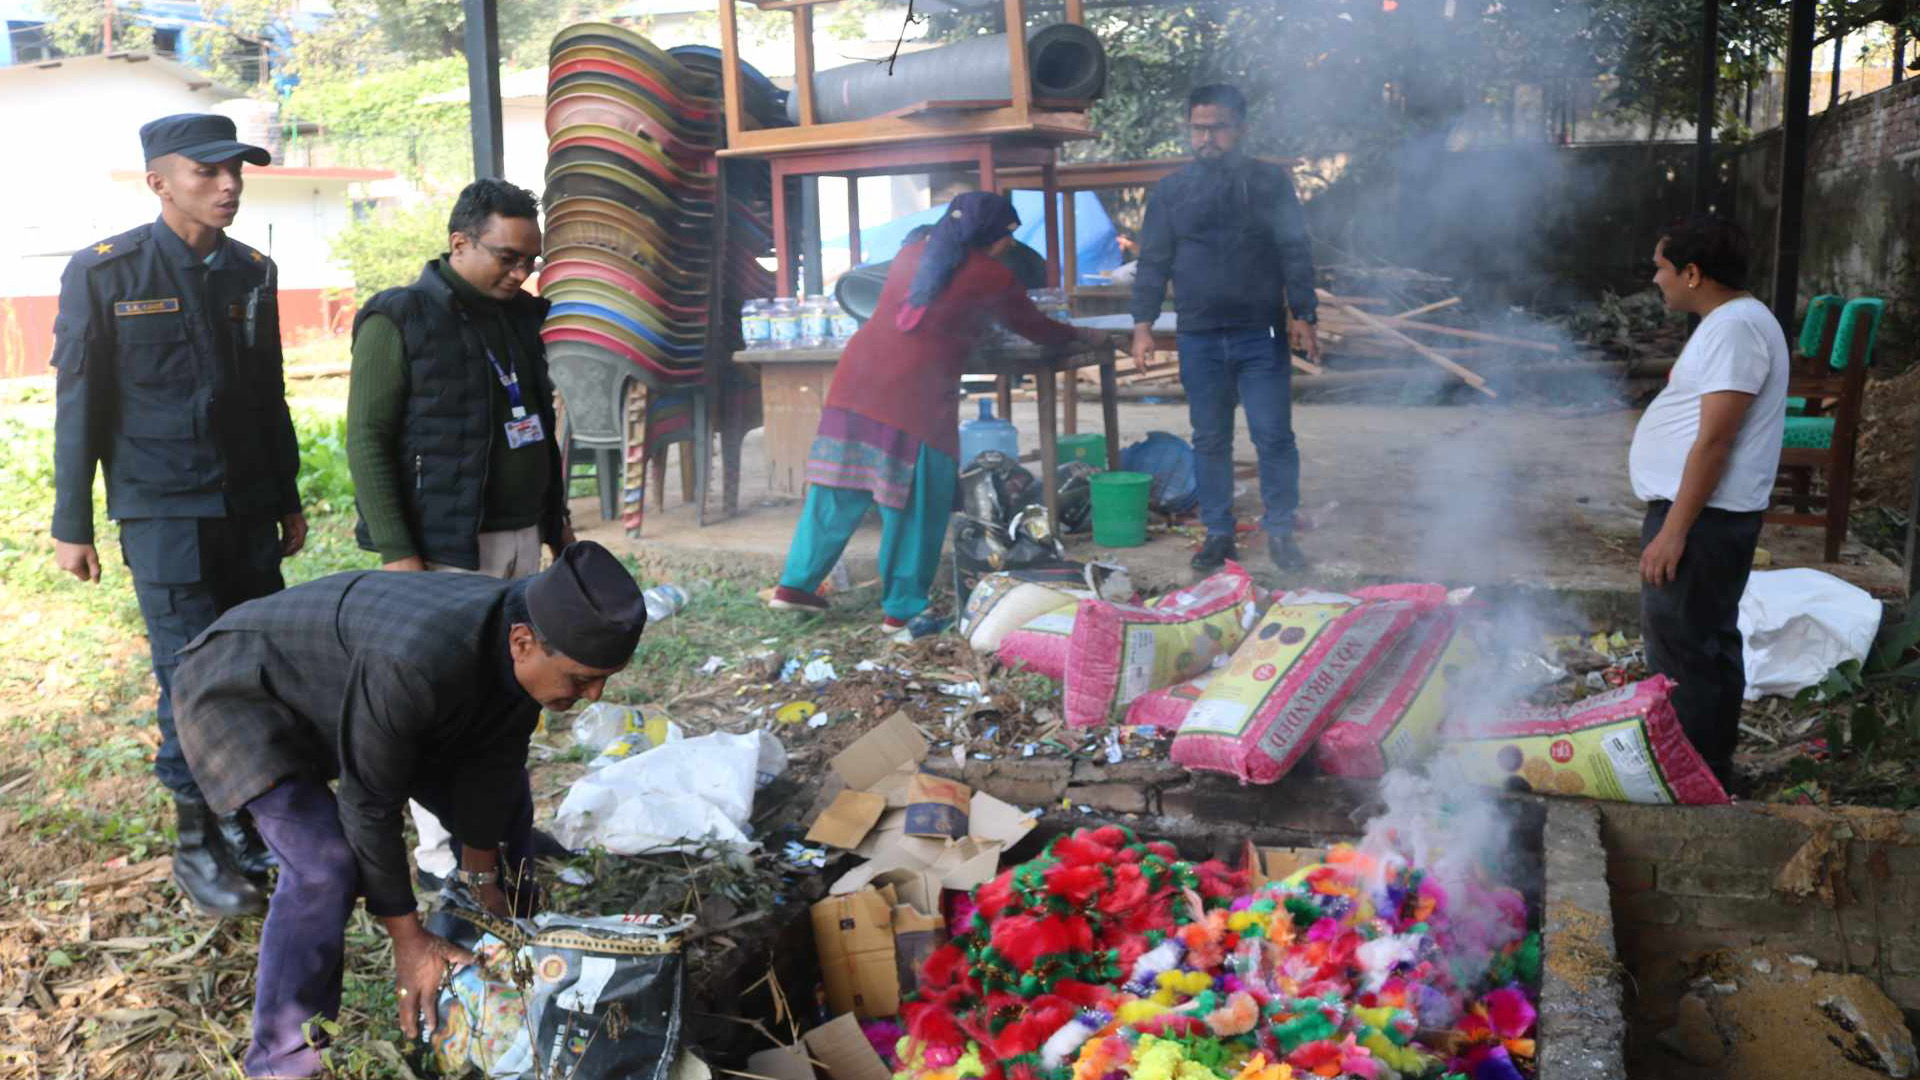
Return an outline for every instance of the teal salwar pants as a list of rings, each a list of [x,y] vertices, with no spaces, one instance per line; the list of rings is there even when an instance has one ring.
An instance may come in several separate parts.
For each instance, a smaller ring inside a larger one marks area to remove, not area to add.
[[[882,607],[888,616],[905,621],[927,610],[958,485],[958,469],[952,457],[922,445],[916,459],[912,493],[907,507],[899,509],[878,505],[883,528],[878,560],[884,589]],[[830,573],[870,507],[877,504],[867,489],[840,488],[811,484],[780,581],[782,586],[814,592]]]

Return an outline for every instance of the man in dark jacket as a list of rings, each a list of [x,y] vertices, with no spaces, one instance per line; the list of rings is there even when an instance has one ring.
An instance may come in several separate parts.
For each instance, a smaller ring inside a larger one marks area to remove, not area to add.
[[[428,263],[414,286],[382,292],[356,318],[349,388],[347,447],[361,521],[357,533],[362,547],[379,552],[385,570],[459,570],[512,579],[539,572],[542,541],[555,553],[571,541],[551,383],[539,331],[549,303],[522,290],[543,246],[533,194],[498,179],[481,179],[462,190],[449,217],[449,250]],[[446,829],[417,805],[412,811],[421,841],[415,853],[424,882],[442,878],[454,867]]]
[[[378,552],[388,570],[458,569],[511,578],[538,572],[542,541],[556,554],[570,539],[551,381],[539,332],[549,304],[521,287],[537,266],[542,243],[532,194],[502,181],[483,178],[463,189],[449,217],[449,251],[428,262],[414,285],[378,293],[359,313],[355,322],[348,410],[348,452],[360,518],[360,546]]]
[[[1190,136],[1197,160],[1156,184],[1147,206],[1132,297],[1135,364],[1144,367],[1169,279],[1174,287],[1182,384],[1188,397],[1201,516],[1208,536],[1191,565],[1208,573],[1236,555],[1232,459],[1235,401],[1243,403],[1257,456],[1269,555],[1280,570],[1303,570],[1307,562],[1293,539],[1293,516],[1298,503],[1299,457],[1291,425],[1289,340],[1310,359],[1319,359],[1313,268],[1303,212],[1285,170],[1243,155],[1238,147],[1245,132],[1245,100],[1235,87],[1217,84],[1197,88],[1189,98]]]
[[[571,545],[544,574],[516,582],[479,575],[359,572],[327,577],[231,610],[185,649],[176,680],[181,741],[211,805],[225,812],[247,807],[282,867],[261,939],[248,1076],[316,1076],[322,1063],[303,1029],[315,1016],[334,1018],[340,1005],[346,924],[359,894],[393,939],[402,1029],[411,1037],[436,1025],[435,997],[447,968],[472,957],[425,930],[417,916],[404,850],[402,809],[414,798],[448,823],[461,846],[457,879],[497,914],[532,914],[532,805],[524,761],[542,708],[561,713],[582,700],[598,700],[608,678],[627,666],[645,625],[645,604],[635,581],[604,548],[590,542]]]
[[[141,127],[147,185],[161,203],[159,220],[87,246],[74,255],[63,276],[55,333],[56,402],[53,535],[58,566],[84,581],[98,583],[102,566],[94,544],[93,489],[96,465],[105,471],[108,516],[120,523],[121,548],[146,625],[159,692],[156,713],[161,739],[154,774],[174,795],[179,823],[171,878],[201,910],[218,915],[254,913],[265,909],[266,852],[242,818],[212,819],[174,733],[172,687],[177,651],[230,607],[283,588],[279,562],[302,548],[307,530],[297,490],[298,448],[284,393],[275,265],[267,256],[225,235],[239,208],[242,163],[268,165],[268,151],[238,142],[231,118],[189,113],[155,120]]]

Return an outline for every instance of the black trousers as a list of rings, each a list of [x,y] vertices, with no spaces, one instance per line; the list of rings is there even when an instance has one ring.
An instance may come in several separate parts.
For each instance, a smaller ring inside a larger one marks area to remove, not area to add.
[[[1709,507],[1703,510],[1691,528],[1673,582],[1662,587],[1641,585],[1641,626],[1649,669],[1676,681],[1672,702],[1687,736],[1722,783],[1729,781],[1745,686],[1742,638],[1737,626],[1738,605],[1748,580],[1761,528],[1761,512],[1733,512]],[[1672,503],[1660,500],[1650,504],[1641,529],[1643,549],[1665,524]]]
[[[154,673],[160,689],[155,716],[162,740],[153,766],[158,779],[176,795],[199,802],[200,795],[176,736],[171,697],[172,676],[178,664],[177,653],[233,606],[283,589],[278,521],[268,516],[194,519],[129,519],[121,521],[121,544],[148,632]]]

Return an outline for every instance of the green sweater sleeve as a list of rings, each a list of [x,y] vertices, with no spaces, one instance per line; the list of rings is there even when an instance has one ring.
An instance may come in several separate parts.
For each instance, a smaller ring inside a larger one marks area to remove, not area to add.
[[[381,559],[388,562],[419,554],[405,516],[402,487],[407,471],[398,456],[408,390],[402,337],[397,324],[384,315],[370,315],[357,330],[352,347],[347,417],[347,451],[358,507]]]

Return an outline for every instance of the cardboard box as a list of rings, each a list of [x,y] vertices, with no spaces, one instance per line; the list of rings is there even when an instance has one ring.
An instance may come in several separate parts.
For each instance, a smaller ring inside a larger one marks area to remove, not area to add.
[[[931,747],[905,712],[896,712],[833,758],[829,766],[855,791],[870,791],[904,766],[911,772],[925,757]]]
[[[924,773],[915,773],[909,783],[905,816],[905,834],[912,837],[961,839],[969,836],[968,823],[972,789],[962,783]]]
[[[878,793],[850,790],[842,790],[814,823],[805,838],[809,842],[850,850],[856,848],[871,831],[886,811],[886,798]]]
[[[905,813],[889,810],[876,829],[856,851],[870,858],[834,882],[829,892],[836,895],[853,893],[875,884],[900,883],[905,875],[920,874],[923,881],[937,881],[940,889],[968,890],[992,880],[998,872],[1000,855],[1034,827],[1035,821],[1017,808],[983,792],[974,792],[969,802],[969,836],[962,840],[929,840],[905,835]],[[922,911],[930,914],[937,911],[937,896]],[[920,892],[938,891],[922,885]]]
[[[843,895],[831,896],[814,904],[811,910],[817,952],[830,1007],[837,1013],[854,1013],[863,1019],[885,1018],[898,1014],[900,993],[896,962],[893,919],[894,897],[877,889],[866,888]]]
[[[901,903],[893,911],[896,961],[899,991],[903,997],[917,989],[918,976],[927,959],[946,939],[945,921],[935,908],[934,914],[924,914],[909,903]]]
[[[773,1080],[819,1080],[803,1043],[794,1045],[756,1052],[749,1057],[746,1071]]]
[[[1282,881],[1301,869],[1325,861],[1325,850],[1321,848],[1275,847],[1258,847],[1249,840],[1243,847],[1242,865],[1248,870],[1250,886],[1256,890],[1273,881]]]
[[[851,1013],[842,1013],[829,1023],[809,1031],[802,1039],[814,1059],[820,1063],[831,1080],[891,1080],[890,1072]]]

